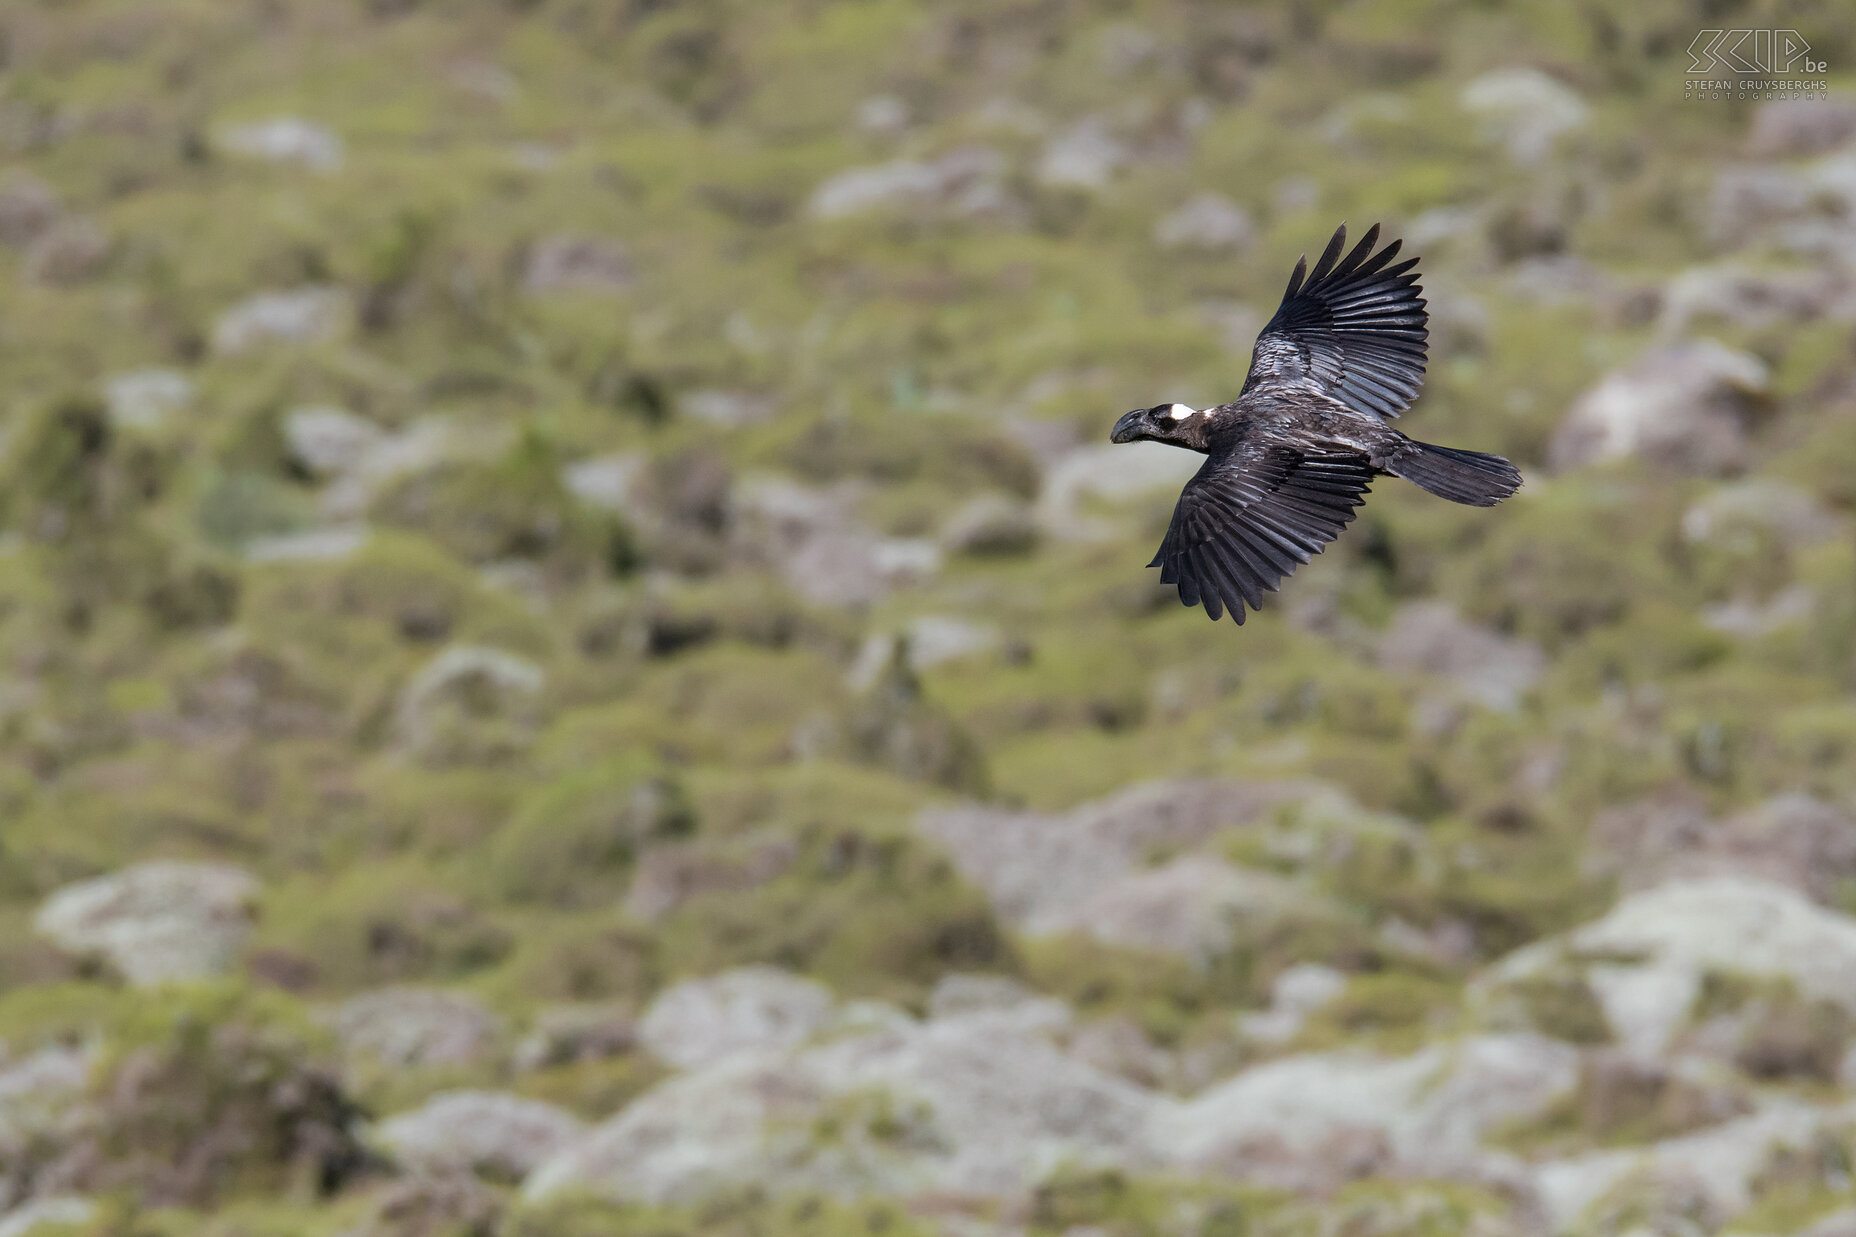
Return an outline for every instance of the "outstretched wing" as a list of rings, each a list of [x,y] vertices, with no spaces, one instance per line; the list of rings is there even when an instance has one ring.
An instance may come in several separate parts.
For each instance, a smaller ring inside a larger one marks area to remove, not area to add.
[[[1177,584],[1181,601],[1187,606],[1202,605],[1214,621],[1228,608],[1239,625],[1245,620],[1244,604],[1260,610],[1262,596],[1341,533],[1368,491],[1374,472],[1365,456],[1311,454],[1280,446],[1242,445],[1210,457],[1182,491],[1165,539],[1150,566],[1160,566],[1162,582]]]
[[[1297,262],[1280,307],[1257,339],[1243,394],[1261,388],[1317,390],[1357,410],[1393,418],[1410,405],[1422,383],[1425,367],[1428,316],[1415,268],[1417,258],[1389,266],[1403,242],[1395,240],[1375,255],[1370,252],[1380,233],[1376,223],[1343,259],[1346,226],[1339,227],[1311,274],[1304,257]]]

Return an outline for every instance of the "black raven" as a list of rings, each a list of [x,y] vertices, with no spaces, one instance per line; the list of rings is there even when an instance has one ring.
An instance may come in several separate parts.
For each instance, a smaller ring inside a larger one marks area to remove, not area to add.
[[[1310,273],[1305,255],[1298,261],[1280,306],[1255,343],[1251,366],[1237,400],[1200,411],[1177,402],[1128,412],[1110,434],[1114,444],[1148,439],[1200,452],[1209,457],[1182,492],[1163,543],[1152,563],[1188,607],[1201,604],[1214,621],[1228,608],[1237,623],[1288,575],[1342,532],[1378,474],[1400,476],[1443,498],[1468,505],[1493,506],[1519,489],[1522,476],[1505,457],[1414,442],[1388,424],[1416,397],[1425,369],[1428,316],[1413,258],[1391,266],[1402,242],[1396,240],[1374,254],[1378,224],[1344,257],[1345,225],[1341,226]]]

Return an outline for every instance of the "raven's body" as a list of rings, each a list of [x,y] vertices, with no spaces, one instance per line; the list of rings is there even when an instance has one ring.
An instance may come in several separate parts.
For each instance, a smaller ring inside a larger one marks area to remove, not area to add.
[[[1423,382],[1428,318],[1412,259],[1392,267],[1399,241],[1373,255],[1377,225],[1342,259],[1346,229],[1339,229],[1312,273],[1299,261],[1281,306],[1257,340],[1250,371],[1236,401],[1200,411],[1175,403],[1131,411],[1116,424],[1111,441],[1153,440],[1200,452],[1209,458],[1182,493],[1169,530],[1154,563],[1188,606],[1202,605],[1214,620],[1227,608],[1241,625],[1245,606],[1260,608],[1261,596],[1341,533],[1377,475],[1401,476],[1442,497],[1470,505],[1493,505],[1520,487],[1520,473],[1500,457],[1412,441],[1389,424],[1409,404]]]

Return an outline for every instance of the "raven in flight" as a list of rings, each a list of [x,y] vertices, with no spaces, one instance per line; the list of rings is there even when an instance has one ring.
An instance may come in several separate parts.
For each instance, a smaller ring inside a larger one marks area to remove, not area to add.
[[[1428,316],[1413,258],[1392,266],[1402,242],[1395,240],[1375,254],[1378,224],[1343,258],[1347,230],[1341,226],[1310,273],[1305,256],[1298,261],[1280,306],[1255,343],[1250,369],[1237,400],[1200,411],[1178,402],[1129,412],[1116,423],[1112,443],[1152,440],[1197,451],[1209,457],[1185,487],[1154,562],[1188,607],[1201,604],[1214,621],[1228,608],[1237,624],[1244,622],[1244,604],[1260,610],[1262,596],[1343,531],[1377,475],[1400,476],[1451,502],[1490,507],[1517,491],[1522,481],[1518,470],[1503,457],[1413,441],[1388,424],[1417,396],[1425,370]]]

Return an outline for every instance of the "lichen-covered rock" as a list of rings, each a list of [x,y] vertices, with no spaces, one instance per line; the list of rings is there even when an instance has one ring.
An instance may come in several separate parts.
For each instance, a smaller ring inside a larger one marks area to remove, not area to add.
[[[1400,607],[1378,645],[1379,664],[1393,670],[1416,671],[1443,678],[1453,693],[1490,709],[1512,713],[1548,664],[1544,651],[1530,642],[1502,635],[1463,621],[1447,603],[1419,602]]]
[[[474,1172],[495,1179],[520,1182],[536,1166],[573,1143],[585,1130],[584,1122],[551,1104],[506,1093],[483,1091],[454,1091],[437,1094],[416,1110],[396,1115],[382,1122],[374,1133],[377,1141],[401,1166],[420,1173]]]
[[[1609,374],[1574,404],[1554,435],[1548,458],[1555,469],[1563,470],[1634,456],[1671,471],[1709,475],[1730,471],[1743,463],[1747,434],[1764,409],[1769,393],[1769,377],[1763,361],[1710,340],[1701,340],[1653,350],[1628,366]]]
[[[844,1194],[1017,1196],[1060,1163],[1136,1170],[1159,1163],[1148,1132],[1155,1099],[1135,1086],[1088,1067],[1040,1041],[1007,1034],[988,1020],[955,1018],[830,1041],[795,1053],[743,1053],[662,1084],[531,1175],[524,1191],[534,1200],[580,1189],[622,1200],[680,1203],[747,1186],[824,1190]]]
[[[1154,239],[1162,248],[1225,251],[1242,249],[1252,241],[1255,226],[1249,215],[1224,195],[1214,192],[1202,192],[1192,197],[1159,220],[1154,228]]]
[[[1512,1175],[1505,1163],[1482,1147],[1482,1139],[1502,1124],[1537,1115],[1577,1081],[1577,1053],[1568,1046],[1537,1036],[1474,1037],[1396,1058],[1348,1052],[1287,1057],[1252,1069],[1184,1103],[1163,1119],[1161,1137],[1171,1159],[1200,1171],[1238,1174],[1263,1185],[1303,1190],[1332,1188],[1369,1173],[1405,1173],[1421,1176],[1498,1179]]]
[[[262,120],[226,126],[218,133],[217,146],[234,154],[280,163],[293,163],[312,171],[333,172],[342,166],[345,145],[339,136],[327,126],[293,116],[278,116]]]
[[[401,693],[396,722],[399,737],[409,751],[436,763],[455,763],[494,758],[522,748],[531,740],[536,721],[533,707],[544,682],[540,667],[505,650],[458,644],[443,651],[416,674]]]
[[[503,1021],[479,1001],[463,993],[412,987],[394,987],[365,992],[349,999],[333,1012],[333,1025],[346,1057],[394,1068],[458,1065],[481,1061],[497,1050],[503,1033]]]
[[[1589,107],[1571,88],[1536,68],[1512,67],[1490,70],[1464,86],[1459,101],[1464,109],[1480,118],[1487,133],[1504,144],[1514,162],[1528,166],[1544,161],[1562,135],[1580,129],[1588,122]]]
[[[810,212],[820,219],[837,219],[872,211],[901,209],[964,216],[998,211],[1008,204],[999,182],[1004,169],[1004,157],[990,148],[967,146],[928,161],[906,160],[842,171],[821,184],[811,197]]]
[[[232,970],[252,926],[259,882],[247,872],[227,865],[153,862],[60,889],[43,904],[34,921],[37,930],[70,952],[102,956],[131,982],[140,985],[204,978]]]
[[[291,290],[257,293],[227,309],[216,322],[212,336],[214,351],[226,355],[239,354],[270,343],[301,344],[324,342],[336,336],[347,323],[348,299],[339,289],[313,286]]]
[[[660,994],[637,1024],[640,1044],[666,1064],[686,1069],[706,1066],[740,1053],[793,1047],[821,1030],[829,1022],[834,1003],[831,993],[819,983],[770,967],[746,967],[703,979],[685,981]]]
[[[372,422],[345,409],[331,406],[310,406],[291,410],[283,419],[284,439],[295,460],[303,467],[320,478],[354,471],[384,437],[383,431]]]
[[[157,428],[173,416],[191,406],[195,397],[195,383],[183,373],[176,370],[154,368],[136,370],[116,375],[103,384],[111,422],[118,426],[146,429]]]
[[[1210,781],[1149,783],[1053,817],[978,806],[927,811],[917,821],[918,830],[946,846],[963,873],[987,892],[1003,919],[1036,936],[1089,928],[1091,899],[1101,897],[1120,907],[1117,920],[1133,933],[1147,900],[1141,896],[1140,871],[1151,848],[1185,848],[1209,838],[1220,829],[1249,824],[1274,805],[1305,795],[1307,787]],[[1162,877],[1156,910],[1165,912],[1167,878]],[[1235,898],[1243,878],[1234,876],[1227,892]],[[1127,880],[1136,882],[1123,901],[1118,886]],[[1192,868],[1193,876],[1204,876],[1204,868]]]
[[[1708,876],[1752,876],[1789,885],[1826,904],[1833,904],[1856,873],[1856,819],[1830,802],[1804,794],[1786,794],[1726,816],[1715,817],[1698,794],[1676,790],[1602,812],[1593,822],[1587,865],[1592,871],[1619,876],[1628,890],[1648,889],[1672,879]]]
[[[1824,154],[1856,138],[1856,104],[1846,99],[1793,98],[1764,101],[1754,113],[1747,137],[1747,152],[1757,157],[1778,158]]]
[[[1556,976],[1583,983],[1594,995],[1613,1034],[1626,1050],[1649,1057],[1662,1053],[1690,1019],[1709,976],[1740,976],[1789,983],[1800,996],[1856,1012],[1856,919],[1813,904],[1804,894],[1785,886],[1742,876],[1674,880],[1627,897],[1604,917],[1572,932],[1527,946],[1503,960],[1477,980],[1472,991],[1485,1007],[1496,1007],[1532,982]]]

